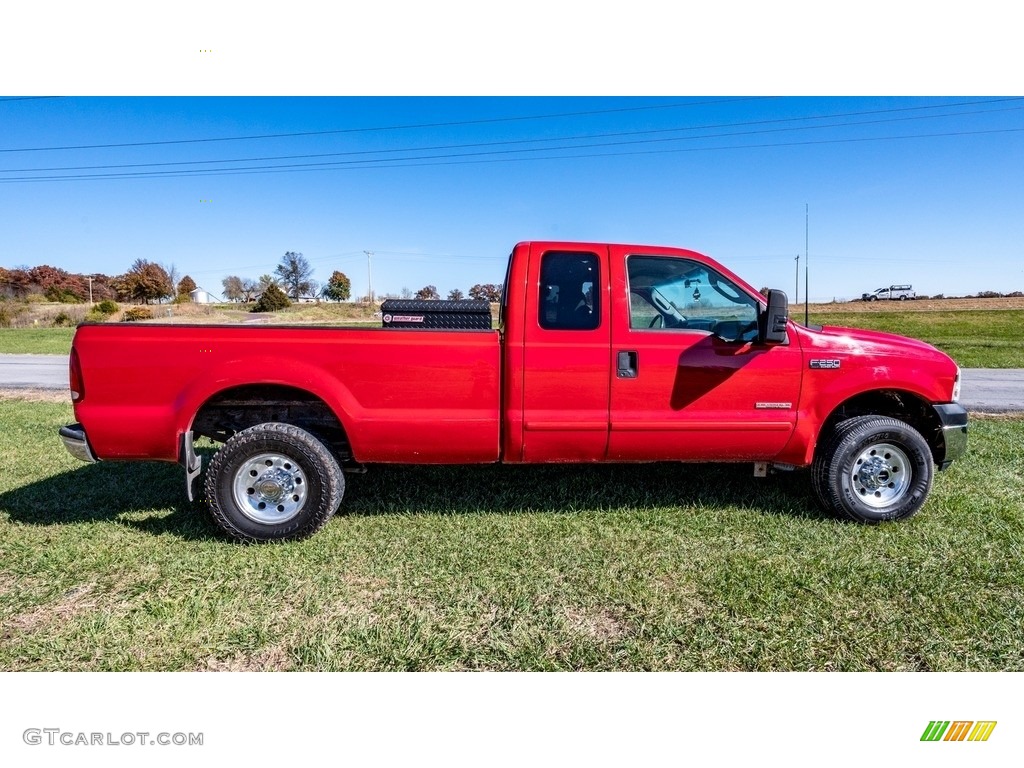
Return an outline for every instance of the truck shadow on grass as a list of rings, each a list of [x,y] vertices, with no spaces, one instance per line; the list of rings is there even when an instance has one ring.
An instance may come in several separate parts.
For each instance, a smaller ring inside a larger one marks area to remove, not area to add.
[[[738,509],[754,515],[775,515],[815,519],[829,519],[816,506],[809,492],[807,472],[784,473],[765,479],[752,478],[750,465],[708,465],[644,464],[636,465],[490,466],[375,466],[363,475],[347,476],[346,493],[338,512],[339,516],[504,514],[527,513],[561,514],[588,511],[613,511],[670,508],[699,508],[713,515],[715,507]],[[101,462],[69,471],[0,494],[0,510],[21,524],[44,525],[113,521],[156,535],[171,535],[192,541],[222,538],[200,502],[192,504],[185,499],[183,469],[174,464]]]
[[[349,479],[340,513],[359,515],[400,514],[447,514],[568,513],[582,510],[609,511],[667,508],[738,508],[754,513],[820,519],[828,516],[818,510],[811,495],[807,472],[784,473],[765,479],[753,478],[751,464],[723,465],[652,464],[617,464],[465,467],[393,466],[372,467],[367,474]]]
[[[201,507],[190,504],[185,497],[182,467],[174,464],[151,462],[103,462],[79,467],[0,494],[0,512],[7,512],[14,522],[31,525],[71,524],[113,521],[158,535],[165,533],[188,539],[213,539],[218,537],[217,530]]]

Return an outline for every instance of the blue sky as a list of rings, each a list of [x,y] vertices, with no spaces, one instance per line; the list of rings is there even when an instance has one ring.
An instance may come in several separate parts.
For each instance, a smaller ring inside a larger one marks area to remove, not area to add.
[[[0,101],[0,198],[6,246],[2,266],[49,264],[75,272],[122,273],[137,257],[172,265],[215,293],[228,273],[252,278],[272,271],[285,250],[301,251],[323,281],[337,268],[350,276],[355,293],[367,290],[367,250],[372,251],[373,288],[378,293],[435,284],[443,293],[480,282],[501,282],[510,247],[523,239],[565,239],[677,245],[708,253],[754,284],[783,288],[794,298],[795,256],[801,255],[800,297],[808,205],[811,299],[850,298],[888,283],[912,283],[920,293],[962,295],[984,290],[1024,290],[1024,100],[997,96],[839,97],[667,95],[652,97],[362,97],[72,97]],[[75,179],[53,177],[167,172],[174,174]],[[65,148],[130,143],[138,146]]]

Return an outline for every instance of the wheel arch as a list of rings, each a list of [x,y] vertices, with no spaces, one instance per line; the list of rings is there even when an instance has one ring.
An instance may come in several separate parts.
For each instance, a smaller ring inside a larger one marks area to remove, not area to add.
[[[355,463],[350,434],[336,409],[317,393],[301,387],[276,383],[251,383],[225,387],[207,396],[195,411],[187,427],[196,437],[203,436],[222,443],[238,432],[261,423],[274,422],[294,425],[311,433],[324,443],[343,466]]]
[[[938,463],[940,456],[944,455],[944,444],[941,420],[929,400],[911,391],[895,388],[881,388],[856,394],[839,403],[822,422],[815,448],[816,454],[825,436],[829,435],[838,423],[850,418],[867,415],[886,416],[903,421],[919,432],[928,444],[934,460]]]

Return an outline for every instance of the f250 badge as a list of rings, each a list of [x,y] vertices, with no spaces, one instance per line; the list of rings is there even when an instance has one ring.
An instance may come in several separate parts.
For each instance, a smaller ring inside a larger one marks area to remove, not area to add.
[[[837,359],[810,359],[809,364],[811,369],[839,369],[841,366],[841,360]]]

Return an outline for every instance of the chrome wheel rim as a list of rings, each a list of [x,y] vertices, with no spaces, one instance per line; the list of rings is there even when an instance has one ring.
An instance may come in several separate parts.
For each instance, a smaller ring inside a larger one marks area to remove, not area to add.
[[[880,443],[868,446],[856,457],[851,473],[851,482],[855,493],[862,503],[874,508],[882,508],[893,504],[902,499],[909,489],[912,475],[909,459],[903,449],[889,443]]]
[[[260,524],[281,524],[291,519],[302,510],[308,495],[308,485],[306,475],[294,460],[282,454],[272,453],[263,453],[248,459],[236,471],[233,484],[234,502],[246,517]]]

